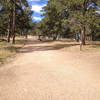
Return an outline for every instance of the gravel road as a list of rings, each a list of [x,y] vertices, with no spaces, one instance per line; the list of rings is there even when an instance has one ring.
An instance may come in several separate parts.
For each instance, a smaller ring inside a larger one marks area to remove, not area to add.
[[[25,47],[22,48],[19,52],[20,52],[12,62],[5,65],[0,68],[0,100],[100,100],[100,51],[94,52],[88,52],[82,53],[82,52],[67,51],[62,50],[63,48],[62,44],[59,45],[61,46],[56,48],[57,43],[45,43],[35,42],[31,40],[29,41]],[[73,47],[69,47],[67,48],[71,48]]]

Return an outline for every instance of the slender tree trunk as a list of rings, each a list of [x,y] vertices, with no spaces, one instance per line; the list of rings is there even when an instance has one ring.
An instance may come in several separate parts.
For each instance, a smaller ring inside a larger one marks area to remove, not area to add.
[[[53,38],[54,41],[57,40],[58,33],[54,35]]]
[[[95,34],[93,30],[91,36],[92,37],[92,41],[95,41]]]
[[[81,39],[82,45],[83,45],[87,44],[85,42],[85,36],[86,30],[85,26],[84,26],[81,31]]]
[[[13,37],[12,43],[15,44],[15,35],[16,37],[15,32],[15,2],[13,5],[13,20],[12,24],[13,22],[12,27],[12,39]]]
[[[26,31],[25,38],[28,39],[28,35]]]
[[[7,38],[7,42],[10,42],[11,34],[11,15],[9,15],[9,18],[8,21],[9,19],[8,24],[8,31]],[[10,12],[10,14],[11,14],[11,13]]]
[[[81,33],[81,39],[82,45],[83,45],[87,44],[85,42],[85,38],[86,28],[84,24],[86,23],[84,22],[82,26]],[[83,18],[85,16],[87,9],[87,1],[89,0],[84,0],[83,7]]]
[[[92,41],[93,41],[97,40],[95,38],[95,36],[96,35],[92,34]]]
[[[8,29],[7,40],[7,42],[10,42],[11,35],[10,30],[10,19],[9,17]]]
[[[10,42],[10,39],[11,35],[9,30],[8,28],[8,33],[7,42]]]
[[[42,41],[41,36],[42,35],[38,35],[38,40],[41,41]]]

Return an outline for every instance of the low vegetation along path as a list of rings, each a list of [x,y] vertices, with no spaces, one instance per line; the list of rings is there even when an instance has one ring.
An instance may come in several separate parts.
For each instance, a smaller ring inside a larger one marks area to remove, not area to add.
[[[78,46],[70,45],[65,43],[57,42],[49,42],[47,43],[43,42],[43,43],[36,41],[29,40],[26,46],[22,48],[19,52],[21,53],[17,55],[17,56],[14,61],[5,65],[0,68],[0,100],[100,100],[100,52],[99,50],[95,51],[85,51],[81,52],[78,50]]]

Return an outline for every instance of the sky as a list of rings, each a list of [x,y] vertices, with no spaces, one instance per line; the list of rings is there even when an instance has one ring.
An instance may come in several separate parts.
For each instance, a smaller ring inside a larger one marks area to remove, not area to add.
[[[31,4],[32,10],[33,11],[34,11],[33,17],[32,15],[33,21],[37,22],[42,20],[40,19],[44,18],[40,15],[44,13],[40,11],[43,9],[42,8],[46,5],[48,0],[28,0],[29,4],[30,6]]]

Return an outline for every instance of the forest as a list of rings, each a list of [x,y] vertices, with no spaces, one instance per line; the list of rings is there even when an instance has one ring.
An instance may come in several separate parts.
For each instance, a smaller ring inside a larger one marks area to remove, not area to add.
[[[2,0],[4,1],[0,1],[0,39],[1,41],[5,39],[8,42],[10,42],[11,37],[12,39],[12,43],[15,43],[15,37],[18,36],[23,36],[27,37],[28,34],[41,36],[41,35],[49,37],[52,37],[54,41],[55,40],[58,38],[75,38],[75,40],[79,41],[79,38],[82,42],[82,44],[85,44],[85,40],[90,40],[94,41],[96,40],[100,40],[100,10],[100,1],[98,0],[56,0],[50,0],[48,1],[46,6],[42,9],[43,14],[40,16],[44,16],[42,20],[38,22],[34,22],[34,20],[32,20],[32,14],[35,12],[31,11],[31,7],[28,3],[27,0]]]
[[[36,31],[34,31],[38,34],[47,36],[52,37],[53,37],[54,40],[61,37],[66,38],[75,38],[77,41],[81,40],[83,45],[85,44],[85,40],[92,40],[90,41],[100,40],[100,11],[99,13],[100,7],[100,1],[98,0],[58,0],[50,0],[47,5],[43,9],[44,14],[41,16],[44,16],[43,20],[38,23],[36,23]]]

